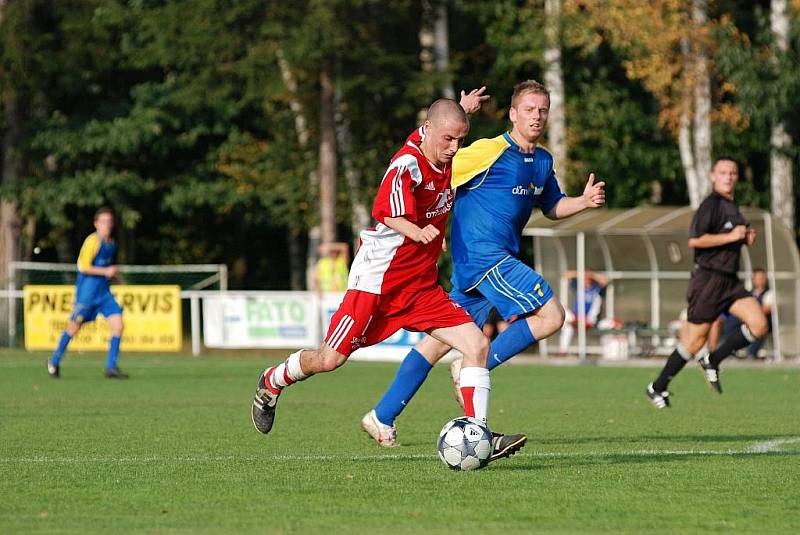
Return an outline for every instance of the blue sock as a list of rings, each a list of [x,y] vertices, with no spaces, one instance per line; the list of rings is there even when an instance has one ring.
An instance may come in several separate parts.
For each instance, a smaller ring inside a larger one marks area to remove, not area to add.
[[[58,345],[53,354],[51,358],[52,365],[58,366],[72,338],[65,330],[60,337]]]
[[[487,368],[491,370],[522,351],[536,342],[528,324],[524,319],[520,319],[511,323],[505,331],[499,334],[491,344],[488,357]]]
[[[377,419],[387,425],[393,425],[395,419],[403,410],[425,380],[432,366],[416,349],[412,349],[402,362],[391,385],[375,408]]]
[[[106,369],[116,368],[119,354],[120,342],[120,336],[113,336],[110,340],[109,349],[107,358]]]

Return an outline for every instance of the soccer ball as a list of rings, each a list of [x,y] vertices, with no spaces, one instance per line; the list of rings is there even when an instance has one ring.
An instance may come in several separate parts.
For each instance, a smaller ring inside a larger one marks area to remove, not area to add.
[[[487,426],[477,419],[464,416],[451,420],[445,424],[439,436],[438,443],[438,452],[441,459],[448,467],[454,470],[471,470],[481,468],[487,465],[492,451],[492,435]]]

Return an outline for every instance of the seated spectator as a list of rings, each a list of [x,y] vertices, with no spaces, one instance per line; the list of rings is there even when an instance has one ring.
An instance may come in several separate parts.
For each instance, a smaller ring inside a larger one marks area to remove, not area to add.
[[[609,279],[604,275],[586,270],[582,289],[584,293],[584,314],[587,330],[597,325],[602,306],[602,302]],[[568,352],[578,320],[578,300],[577,271],[568,271],[561,276],[569,281],[570,287],[574,294],[573,305],[571,309],[566,310],[566,316],[564,325],[561,330],[559,341],[559,353],[564,355]]]

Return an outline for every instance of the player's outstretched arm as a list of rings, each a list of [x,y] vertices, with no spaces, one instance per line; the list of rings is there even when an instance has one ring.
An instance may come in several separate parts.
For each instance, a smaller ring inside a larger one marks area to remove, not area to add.
[[[489,99],[491,95],[485,95],[486,87],[482,86],[481,88],[472,90],[468,95],[462,89],[459,103],[466,113],[471,115],[479,111],[483,101]]]
[[[562,219],[576,214],[591,208],[597,208],[605,204],[605,182],[595,182],[595,173],[590,173],[587,183],[581,196],[573,197],[564,197],[545,215],[551,219]]]
[[[428,225],[423,228],[421,228],[414,223],[402,217],[385,217],[384,220],[385,225],[397,231],[416,242],[421,242],[426,244],[430,243],[436,239],[440,233],[438,229],[432,225]]]

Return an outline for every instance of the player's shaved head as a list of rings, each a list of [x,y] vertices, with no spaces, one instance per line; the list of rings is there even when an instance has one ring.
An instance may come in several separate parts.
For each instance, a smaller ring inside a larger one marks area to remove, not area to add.
[[[451,99],[443,98],[437,100],[431,104],[427,111],[426,120],[435,125],[441,125],[448,121],[451,121],[465,124],[469,124],[468,117],[466,113],[460,105],[460,104]]]

